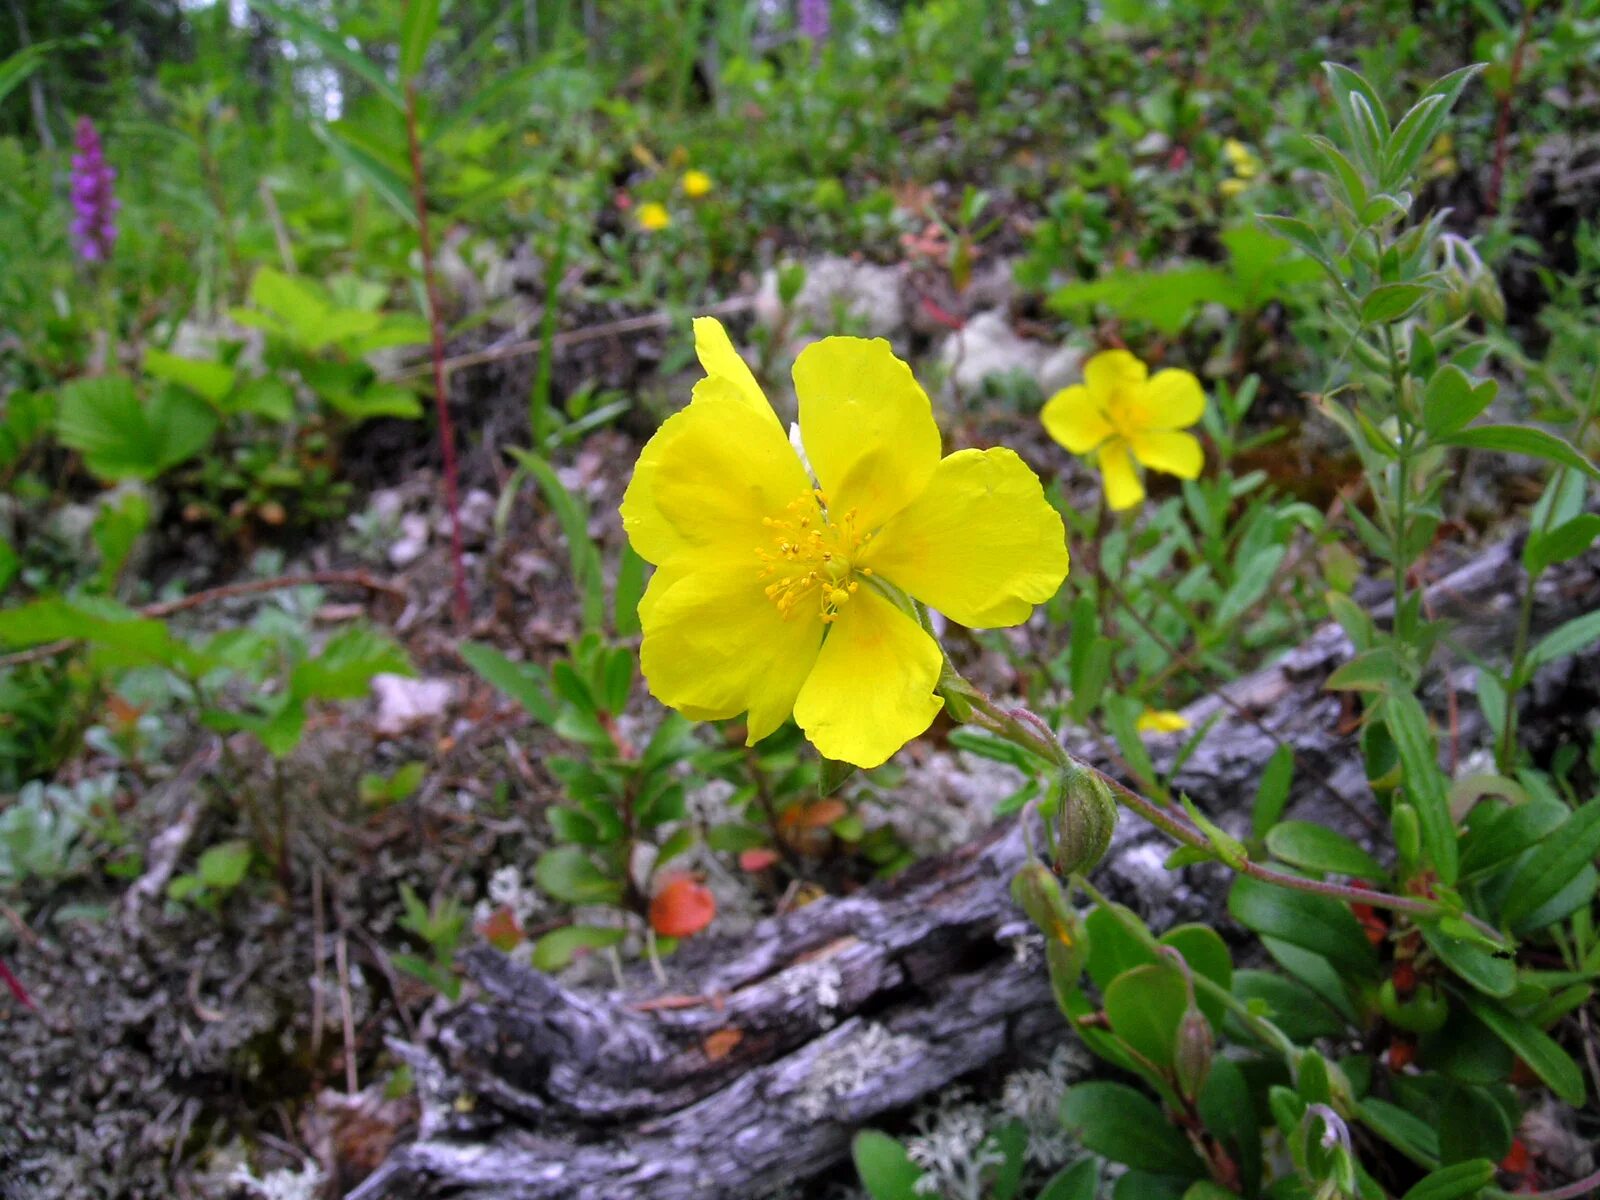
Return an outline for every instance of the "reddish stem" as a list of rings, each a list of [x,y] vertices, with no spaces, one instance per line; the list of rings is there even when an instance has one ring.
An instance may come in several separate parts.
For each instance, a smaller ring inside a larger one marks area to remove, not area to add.
[[[15,999],[29,1010],[37,1013],[38,1009],[21,983],[10,970],[2,958],[0,961],[0,979]]]
[[[417,129],[415,83],[406,84],[406,104],[405,115],[410,159],[412,192],[419,230],[419,239],[427,300],[437,417],[439,425],[447,506],[451,527],[451,553],[455,620],[459,628],[465,628],[469,615],[469,603],[463,561],[463,549],[458,500],[458,474],[453,425],[449,410],[446,376],[444,365],[445,349],[424,185],[422,158]]]
[[[1513,50],[1506,89],[1500,96],[1495,132],[1495,147],[1486,203],[1488,215],[1494,215],[1498,213],[1509,152],[1509,139],[1513,97],[1518,84],[1522,68],[1525,48],[1529,37],[1533,5],[1531,1],[1525,4],[1517,42]]]

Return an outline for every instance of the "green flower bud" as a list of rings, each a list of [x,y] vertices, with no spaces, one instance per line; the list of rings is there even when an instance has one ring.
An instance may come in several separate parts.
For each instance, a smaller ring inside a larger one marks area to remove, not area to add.
[[[1414,873],[1420,861],[1421,851],[1421,837],[1418,813],[1413,805],[1405,801],[1400,801],[1394,804],[1390,815],[1392,831],[1401,876],[1408,876]]]
[[[1084,767],[1074,765],[1064,769],[1059,779],[1061,792],[1055,819],[1055,846],[1054,867],[1058,874],[1068,875],[1089,870],[1102,858],[1109,846],[1117,821],[1117,803],[1109,786],[1098,773]]]
[[[1041,861],[1031,860],[1020,868],[1011,885],[1012,897],[1044,936],[1046,959],[1052,990],[1063,1013],[1068,1014],[1067,1002],[1076,991],[1089,951],[1089,937],[1086,925],[1068,902],[1055,875]]]
[[[1175,1079],[1181,1094],[1190,1101],[1197,1097],[1209,1074],[1214,1056],[1214,1038],[1210,1022],[1192,1003],[1180,1020],[1176,1035],[1174,1062]]]

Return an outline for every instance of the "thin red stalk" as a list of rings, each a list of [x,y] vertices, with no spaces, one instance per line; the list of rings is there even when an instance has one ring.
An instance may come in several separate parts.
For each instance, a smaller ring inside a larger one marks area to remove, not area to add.
[[[1498,212],[1509,153],[1509,136],[1514,94],[1520,78],[1526,44],[1529,38],[1533,6],[1531,0],[1526,0],[1518,40],[1513,51],[1506,88],[1500,97],[1495,132],[1495,147],[1486,203],[1488,213],[1493,216]]]
[[[428,216],[424,191],[423,166],[417,128],[415,83],[406,84],[406,124],[410,159],[412,192],[419,230],[419,240],[427,300],[437,417],[439,425],[447,506],[450,518],[454,613],[457,626],[464,629],[469,617],[469,604],[463,561],[463,548],[458,499],[458,473],[453,425],[449,410],[445,366],[445,349]]]
[[[10,970],[2,958],[0,961],[0,979],[15,999],[29,1010],[37,1013],[38,1009],[21,983]]]

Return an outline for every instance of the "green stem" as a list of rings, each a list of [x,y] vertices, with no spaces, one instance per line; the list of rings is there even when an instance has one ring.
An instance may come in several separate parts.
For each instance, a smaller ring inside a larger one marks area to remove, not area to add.
[[[1172,810],[1165,808],[1092,765],[1071,755],[1038,717],[1023,710],[1005,710],[957,675],[963,698],[970,706],[977,724],[1064,769],[1088,771],[1099,777],[1124,804],[1175,841],[1217,859],[1218,852],[1206,835]],[[1318,894],[1344,902],[1404,912],[1424,919],[1457,915],[1451,908],[1436,902],[1302,877],[1273,869],[1246,858],[1225,863],[1240,874],[1290,889]],[[1497,930],[1469,913],[1458,914],[1498,945],[1503,941]]]
[[[1404,401],[1404,366],[1400,361],[1391,325],[1384,325],[1383,332],[1386,353],[1389,360],[1394,409],[1400,437],[1399,456],[1397,460],[1392,537],[1392,560],[1394,596],[1393,638],[1398,642],[1403,638],[1404,602],[1409,563],[1406,550],[1407,502],[1410,483],[1409,472],[1412,444],[1410,424]]]

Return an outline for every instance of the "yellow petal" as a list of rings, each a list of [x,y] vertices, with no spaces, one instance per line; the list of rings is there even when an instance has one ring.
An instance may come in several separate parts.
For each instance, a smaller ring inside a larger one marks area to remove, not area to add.
[[[698,317],[693,322],[696,353],[702,367],[709,377],[728,379],[739,397],[775,422],[777,417],[748,366],[739,354],[721,322],[713,317]]]
[[[1046,404],[1041,413],[1041,420],[1051,437],[1072,453],[1085,454],[1092,451],[1115,431],[1084,384],[1070,386],[1055,394]]]
[[[928,398],[905,363],[895,357],[887,341],[831,336],[803,349],[792,370],[799,402],[799,423],[807,457],[833,509],[856,509],[858,527],[873,530],[921,493],[940,458],[940,438]]]
[[[883,527],[861,556],[861,564],[956,622],[976,629],[1016,625],[1028,618],[1034,606],[1054,596],[1067,572],[1068,562],[1062,519],[1045,499],[1040,482],[1031,469],[1010,449],[958,451],[941,461],[923,493]]]
[[[795,719],[822,756],[868,769],[880,765],[902,746],[926,730],[944,702],[934,694],[942,663],[942,653],[932,638],[912,619],[870,586],[862,586],[842,608],[794,705]]]
[[[1144,363],[1126,350],[1116,349],[1097,353],[1086,362],[1083,369],[1086,388],[1099,407],[1108,408],[1120,398],[1132,394],[1147,381],[1147,369]]]
[[[656,572],[639,607],[642,623],[641,668],[653,697],[697,719],[721,719],[747,711],[751,744],[773,732],[790,714],[801,687],[816,662],[824,627],[814,616],[784,620],[764,593],[755,566],[726,565],[685,571],[674,568]]]
[[[747,564],[753,572],[760,566],[756,550],[769,548],[773,537],[762,518],[782,514],[789,503],[810,493],[810,481],[769,407],[764,416],[738,395],[736,385],[725,377],[713,377],[698,384],[692,404],[666,421],[642,450],[621,506],[622,523],[636,552],[657,566],[686,553]]]
[[[1139,504],[1145,498],[1145,490],[1133,466],[1126,442],[1115,440],[1104,445],[1099,453],[1099,464],[1103,474],[1108,502],[1112,510],[1123,510]]]
[[[1203,466],[1203,450],[1197,438],[1185,432],[1156,430],[1130,434],[1129,443],[1134,456],[1146,467],[1187,479],[1197,479]]]
[[[1148,427],[1167,430],[1185,428],[1199,421],[1205,409],[1206,398],[1199,380],[1190,372],[1180,369],[1165,369],[1153,375],[1145,386],[1141,400],[1142,406],[1148,418]]]
[[[1146,709],[1136,721],[1136,730],[1141,733],[1170,733],[1181,732],[1190,728],[1190,722],[1180,713],[1175,711]]]

